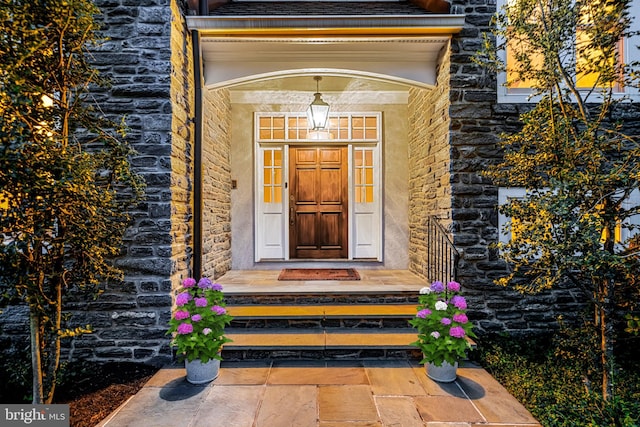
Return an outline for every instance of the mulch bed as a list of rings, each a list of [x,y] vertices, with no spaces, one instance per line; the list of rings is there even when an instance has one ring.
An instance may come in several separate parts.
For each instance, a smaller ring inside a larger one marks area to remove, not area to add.
[[[123,403],[138,392],[151,377],[157,372],[158,368],[140,364],[126,363],[109,363],[94,366],[89,370],[81,370],[73,381],[61,387],[56,394],[56,403],[65,403],[70,405],[70,427],[93,427],[109,415]]]
[[[70,427],[93,427],[109,415],[123,403],[138,392],[151,377],[157,372],[158,368],[146,365],[134,363],[91,363],[85,362],[66,366],[61,370],[59,375],[60,383],[56,389],[54,403],[70,405]],[[9,376],[9,372],[1,372],[0,377],[1,384],[0,389],[0,402],[17,404],[30,401],[31,391],[26,383],[30,378],[30,372],[24,372],[23,382],[17,383]]]

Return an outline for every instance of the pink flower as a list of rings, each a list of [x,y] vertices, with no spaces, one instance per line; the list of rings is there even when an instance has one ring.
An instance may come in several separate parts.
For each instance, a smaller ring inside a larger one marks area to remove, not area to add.
[[[207,335],[211,333],[212,331],[212,329],[210,328],[204,328],[202,332],[203,332],[204,335]]]
[[[196,283],[195,279],[191,278],[187,278],[183,280],[182,285],[185,288],[192,288]]]
[[[453,321],[457,322],[458,323],[464,324],[468,322],[468,317],[463,313],[458,313],[453,316]]]
[[[177,294],[176,301],[176,305],[179,306],[184,306],[191,298],[190,294],[186,292],[185,292],[178,295]]]
[[[202,316],[198,314],[196,314],[192,316],[191,319],[194,322],[200,322],[198,321],[202,320]]]
[[[206,307],[207,305],[207,299],[205,298],[195,298],[195,306],[198,307]]]
[[[430,334],[433,338],[438,339],[440,337],[440,333],[438,331],[434,331]]]
[[[467,304],[465,298],[461,296],[457,295],[453,297],[451,301],[454,305],[454,306],[460,310],[464,310],[467,309]]]
[[[450,329],[449,334],[451,337],[458,338],[462,338],[465,336],[465,332],[463,328],[460,326],[455,326]]]
[[[441,323],[444,325],[450,325],[452,323],[451,319],[445,317],[441,319]]]
[[[226,314],[226,309],[223,307],[216,305],[215,305],[210,309],[218,315],[221,315]]]
[[[423,319],[432,314],[431,310],[427,309],[424,309],[417,312],[416,317],[423,318]]]
[[[458,282],[452,281],[447,283],[447,289],[451,291],[457,292],[460,291],[460,285]]]
[[[193,332],[193,328],[192,324],[188,323],[183,323],[178,326],[177,331],[178,334],[189,334]]]
[[[174,318],[177,320],[183,320],[189,318],[190,314],[188,311],[184,310],[179,310],[175,312]]]

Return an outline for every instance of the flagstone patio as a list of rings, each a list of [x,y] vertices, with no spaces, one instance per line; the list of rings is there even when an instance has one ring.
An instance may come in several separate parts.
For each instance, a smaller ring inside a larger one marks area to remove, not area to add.
[[[424,368],[413,361],[402,360],[330,361],[290,361],[265,360],[240,362],[222,362],[219,378],[210,384],[197,387],[186,382],[184,368],[174,366],[161,369],[139,392],[101,423],[98,427],[123,427],[127,426],[164,427],[192,426],[197,427],[365,427],[399,426],[406,427],[531,427],[540,425],[522,405],[482,368],[468,362],[458,369],[458,380],[452,383],[436,383],[425,375]]]

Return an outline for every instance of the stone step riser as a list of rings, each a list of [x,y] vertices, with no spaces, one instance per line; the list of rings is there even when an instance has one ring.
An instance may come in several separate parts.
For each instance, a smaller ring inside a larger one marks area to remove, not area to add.
[[[350,349],[313,350],[305,349],[282,349],[260,350],[231,350],[223,350],[222,356],[225,361],[244,361],[273,359],[292,360],[417,360],[421,360],[422,356],[420,352],[415,350],[381,349],[362,349],[358,350]]]
[[[235,317],[226,334],[236,341],[225,345],[223,352],[224,360],[288,359],[415,359],[420,357],[409,344],[416,339],[416,334],[408,322],[416,313],[417,297],[413,294],[400,293],[380,295],[354,294],[324,295],[262,295],[258,296],[232,295],[226,298],[228,312]]]

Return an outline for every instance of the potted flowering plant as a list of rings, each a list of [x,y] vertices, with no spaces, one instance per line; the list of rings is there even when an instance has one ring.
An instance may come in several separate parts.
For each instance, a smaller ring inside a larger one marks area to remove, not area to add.
[[[168,333],[173,335],[172,345],[176,347],[178,357],[185,360],[188,381],[199,384],[211,381],[217,377],[221,358],[220,353],[223,345],[231,340],[223,335],[225,327],[233,318],[227,313],[221,284],[213,283],[207,278],[202,278],[197,282],[192,278],[185,278],[182,283],[182,288],[176,297],[175,303],[176,308],[170,320]]]
[[[416,316],[408,322],[418,330],[418,340],[412,344],[421,349],[424,357],[420,362],[426,365],[427,375],[434,379],[442,381],[454,381],[458,361],[465,357],[466,351],[471,347],[467,337],[476,337],[472,330],[472,325],[466,316],[467,303],[464,297],[460,294],[461,290],[460,284],[454,281],[450,282],[445,286],[441,281],[435,281],[429,287],[425,287],[420,290],[419,301]]]

